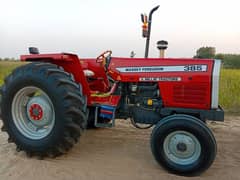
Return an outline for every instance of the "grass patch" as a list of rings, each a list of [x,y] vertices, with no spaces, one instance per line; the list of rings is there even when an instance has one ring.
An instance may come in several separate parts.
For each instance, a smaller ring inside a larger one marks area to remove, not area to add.
[[[220,85],[219,104],[223,107],[226,112],[233,113],[239,113],[240,111],[240,70],[234,69],[223,69],[221,70]]]
[[[26,64],[24,62],[16,61],[0,61],[0,87],[3,84],[4,80],[5,77],[9,74],[17,67],[21,65],[22,65]]]

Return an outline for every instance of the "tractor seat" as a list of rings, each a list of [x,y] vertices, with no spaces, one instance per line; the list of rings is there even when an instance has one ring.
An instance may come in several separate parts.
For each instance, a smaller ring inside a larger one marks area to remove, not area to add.
[[[83,70],[84,75],[87,77],[92,77],[96,74],[94,72],[88,69],[84,69],[86,70]]]
[[[103,74],[98,75],[100,71],[95,72],[89,69],[85,69],[84,68],[83,73],[86,78],[90,89],[93,95],[94,93],[97,96],[109,96],[106,94],[103,95],[102,93],[107,93],[109,91],[110,85],[108,81],[108,80],[106,75],[106,79],[104,78]],[[101,95],[98,94],[100,93]]]

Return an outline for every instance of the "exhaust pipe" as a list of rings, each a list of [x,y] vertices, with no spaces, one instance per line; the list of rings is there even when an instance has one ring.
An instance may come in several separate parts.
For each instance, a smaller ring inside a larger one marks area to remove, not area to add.
[[[155,7],[150,11],[149,15],[149,19],[147,21],[148,29],[146,37],[146,41],[145,52],[145,58],[148,58],[149,48],[150,39],[151,29],[152,17],[153,13],[160,7],[159,5]],[[142,21],[144,21],[143,18],[143,14],[142,17]]]

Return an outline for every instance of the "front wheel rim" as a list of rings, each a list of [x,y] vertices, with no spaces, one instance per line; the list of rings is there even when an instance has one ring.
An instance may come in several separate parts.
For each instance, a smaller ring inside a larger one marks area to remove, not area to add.
[[[164,153],[169,160],[174,163],[180,165],[190,165],[197,161],[199,158],[201,154],[201,146],[199,140],[192,134],[186,131],[175,131],[171,133],[164,139],[164,142],[163,147]]]
[[[55,113],[53,103],[49,97],[44,91],[37,87],[33,86],[28,86],[19,90],[15,95],[12,102],[11,111],[14,124],[21,134],[30,139],[34,140],[38,140],[43,138],[49,135],[54,127],[55,121]]]

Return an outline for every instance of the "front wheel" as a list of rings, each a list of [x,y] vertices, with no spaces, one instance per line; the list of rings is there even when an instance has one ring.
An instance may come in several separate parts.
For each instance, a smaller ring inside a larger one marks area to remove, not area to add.
[[[194,117],[186,115],[173,115],[163,119],[157,124],[152,133],[151,140],[151,144],[152,152],[156,160],[165,168],[169,170],[178,174],[191,175],[198,174],[208,169],[214,160],[216,155],[217,148],[215,139],[212,133],[208,127],[202,122],[198,119]]]

